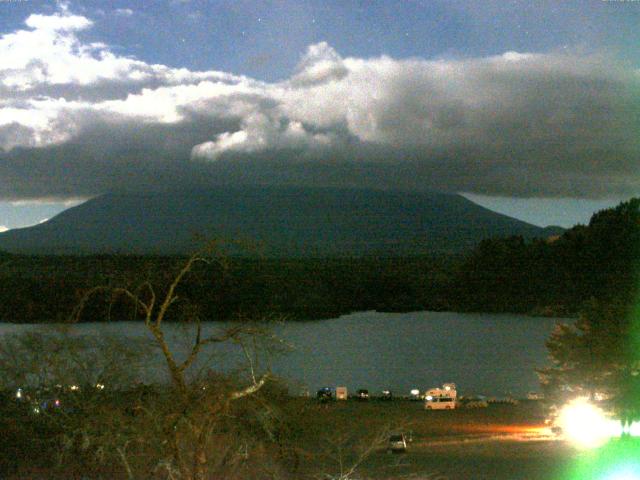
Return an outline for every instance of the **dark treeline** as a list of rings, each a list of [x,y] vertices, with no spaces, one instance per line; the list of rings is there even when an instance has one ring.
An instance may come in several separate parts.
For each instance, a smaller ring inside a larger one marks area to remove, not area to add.
[[[441,310],[520,313],[567,316],[576,314],[591,298],[631,302],[638,286],[640,263],[640,198],[594,214],[588,226],[576,226],[558,237],[527,242],[520,237],[486,240],[466,256],[454,257],[283,259],[227,258],[224,267],[217,262],[199,265],[181,286],[179,297],[191,307],[180,310],[205,320],[230,320],[242,316],[257,318],[283,315],[292,321],[328,318],[355,311],[369,310],[388,311]],[[183,257],[128,256],[122,255],[86,256],[0,256],[0,321],[21,322],[65,322],[86,291],[95,286],[134,288],[146,280],[163,290],[185,261]],[[94,295],[84,310],[82,320],[90,321],[135,319],[139,316],[130,301],[105,293]]]
[[[284,316],[292,320],[322,319],[360,310],[402,311],[452,308],[446,302],[449,278],[455,258],[413,258],[295,259],[267,259],[227,258],[224,267],[217,263],[199,264],[183,282],[178,292],[181,301],[190,304],[187,315],[197,315],[203,320],[232,320],[241,316],[255,318]],[[147,280],[162,292],[185,262],[185,257],[107,256],[6,256],[0,262],[0,321],[21,322],[47,322],[66,321],[87,291],[96,286],[134,288]],[[132,320],[139,316],[132,303],[123,297],[114,296],[105,291],[93,295],[83,311],[81,321]]]
[[[631,304],[636,298],[640,277],[640,199],[633,199],[617,206],[594,214],[587,226],[579,225],[564,232],[561,236],[527,243],[519,237],[483,241],[460,266],[454,276],[452,296],[457,306],[464,310],[498,312],[523,312],[546,315],[573,315],[582,309],[585,303],[593,299],[606,303],[615,302]]]

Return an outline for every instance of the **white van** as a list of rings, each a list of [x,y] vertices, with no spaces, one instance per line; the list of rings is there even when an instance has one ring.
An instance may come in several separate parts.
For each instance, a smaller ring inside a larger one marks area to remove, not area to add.
[[[456,405],[456,400],[451,397],[432,397],[428,395],[425,398],[425,409],[433,410],[442,409],[455,409]]]
[[[457,392],[454,384],[448,383],[449,384],[444,384],[442,388],[437,388],[431,389],[426,392],[424,397],[425,401],[425,409],[434,410],[448,410],[456,408]]]

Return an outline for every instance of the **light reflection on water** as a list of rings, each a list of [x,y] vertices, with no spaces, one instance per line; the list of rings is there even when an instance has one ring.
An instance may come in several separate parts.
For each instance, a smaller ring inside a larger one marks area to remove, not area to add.
[[[547,361],[545,342],[557,320],[513,315],[465,314],[446,312],[381,313],[373,312],[360,312],[335,319],[296,323],[292,322],[274,326],[275,333],[294,347],[292,351],[271,361],[275,373],[291,381],[293,391],[306,384],[312,392],[321,386],[346,385],[351,392],[358,388],[367,388],[373,393],[389,388],[397,394],[406,395],[411,388],[425,389],[447,382],[456,382],[460,394],[506,395],[523,396],[528,392],[540,390],[534,369],[545,365]],[[142,323],[121,322],[117,323],[89,323],[72,326],[72,332],[138,337],[149,334]],[[236,346],[216,346],[215,355],[207,362],[214,368],[230,368],[242,359]],[[191,342],[188,329],[177,325],[166,324],[169,340],[184,353]],[[46,328],[39,325],[0,324],[0,334]],[[160,381],[164,370],[152,369],[143,374],[146,382]],[[225,324],[206,323],[204,332],[213,332]]]

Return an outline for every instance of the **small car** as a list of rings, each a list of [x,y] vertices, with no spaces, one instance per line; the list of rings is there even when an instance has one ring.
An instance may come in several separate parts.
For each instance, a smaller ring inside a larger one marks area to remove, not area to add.
[[[333,399],[333,396],[332,391],[330,387],[322,387],[324,388],[320,388],[317,392],[317,398],[321,403],[327,402]]]
[[[393,434],[389,436],[388,447],[388,451],[392,453],[405,453],[407,450],[407,441],[404,434]]]
[[[356,399],[361,401],[365,401],[369,399],[369,394],[368,390],[364,389],[358,389],[356,393]]]
[[[380,400],[386,401],[390,401],[393,399],[393,395],[392,391],[388,390],[383,390],[381,393]]]

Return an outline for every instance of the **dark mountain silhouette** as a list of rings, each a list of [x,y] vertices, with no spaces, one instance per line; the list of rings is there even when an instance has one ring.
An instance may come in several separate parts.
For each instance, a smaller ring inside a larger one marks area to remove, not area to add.
[[[0,233],[0,249],[12,252],[35,253],[186,253],[202,245],[202,238],[244,240],[258,243],[263,253],[276,256],[381,255],[404,255],[441,252],[458,252],[472,247],[483,239],[497,236],[520,235],[525,238],[544,237],[560,233],[562,229],[556,227],[542,228],[490,211],[458,195],[438,193],[414,193],[357,189],[243,186],[239,187],[222,187],[208,190],[110,194],[97,197],[61,213],[43,224]]]

